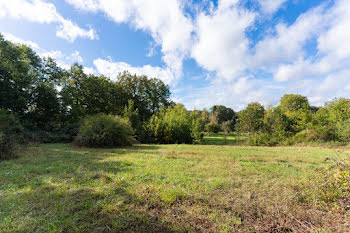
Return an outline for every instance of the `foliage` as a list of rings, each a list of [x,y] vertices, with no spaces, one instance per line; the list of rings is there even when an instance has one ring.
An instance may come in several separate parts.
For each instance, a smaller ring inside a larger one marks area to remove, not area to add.
[[[195,142],[198,143],[202,143],[204,134],[203,133],[202,128],[203,130],[203,124],[199,118],[193,118],[192,123],[192,130],[191,135]]]
[[[291,127],[290,122],[286,115],[282,112],[280,107],[274,107],[270,106],[266,111],[264,118],[264,123],[265,131],[270,134],[276,134],[280,136],[280,137],[284,137],[291,133]]]
[[[234,124],[233,120],[230,120],[223,122],[221,125],[222,130],[226,133],[228,133],[232,132],[234,128]]]
[[[128,120],[124,118],[117,116],[108,115],[101,113],[96,115],[91,116],[87,116],[84,120],[83,124],[81,125],[79,133],[75,140],[75,143],[80,146],[93,147],[124,146],[131,145],[133,140],[133,131]]]
[[[329,167],[322,169],[322,173],[316,177],[312,177],[312,185],[305,186],[301,186],[297,193],[298,200],[303,203],[312,202],[317,201],[319,205],[325,206],[329,206],[331,204],[335,205],[336,208],[341,209],[347,210],[350,205],[350,158],[345,158],[340,157],[331,160],[336,163]]]
[[[173,106],[173,103],[169,100],[170,94],[169,87],[160,80],[155,78],[147,78],[147,76],[142,76],[132,75],[127,72],[123,72],[125,73],[120,74],[116,83],[121,93],[120,97],[122,106],[127,106],[129,100],[132,100],[136,109],[138,109],[142,121],[146,121],[150,119],[152,115],[158,112],[163,107]]]
[[[16,144],[20,139],[20,134],[22,133],[23,129],[19,122],[14,116],[14,115],[9,113],[5,110],[0,110],[0,160],[14,157],[14,151]]]
[[[118,75],[117,80],[113,81],[104,76],[89,75],[84,72],[84,67],[76,63],[68,70],[60,68],[52,58],[41,58],[30,48],[24,45],[18,45],[6,40],[0,35],[0,107],[16,115],[32,139],[50,142],[60,140],[65,141],[75,136],[76,128],[72,130],[66,130],[73,125],[77,125],[85,116],[101,113],[116,115],[126,114],[124,108],[129,106],[131,100],[134,107],[133,111],[137,111],[138,120],[132,115],[131,123],[135,129],[135,136],[141,140],[144,133],[142,129],[142,124],[148,121],[152,115],[164,107],[172,106],[173,102],[169,100],[170,96],[169,87],[157,78],[149,78],[145,76],[132,75],[127,72]],[[67,132],[67,135],[62,135]]]
[[[138,109],[135,109],[134,104],[135,103],[131,100],[129,100],[128,105],[129,106],[125,106],[123,114],[123,117],[127,118],[131,124],[132,127],[134,132],[134,136],[136,140],[143,140],[144,134],[143,128],[142,126],[142,122],[139,114]]]
[[[295,112],[300,110],[304,110],[309,108],[309,103],[307,97],[296,94],[286,94],[281,98],[280,103],[280,108],[281,108],[283,112]]]
[[[221,131],[221,128],[219,124],[214,122],[210,122],[212,123],[208,123],[205,127],[207,132],[212,133],[217,133]]]
[[[183,105],[178,104],[173,107],[164,108],[160,110],[157,114],[153,115],[147,125],[146,128],[152,140],[157,143],[192,143],[194,139],[199,140],[198,136],[200,128],[200,124],[197,119],[193,119]]]
[[[222,105],[215,105],[210,109],[211,111],[210,115],[215,115],[217,119],[217,123],[219,124],[223,124],[225,122],[230,122],[231,124],[226,126],[228,126],[231,128],[228,130],[232,131],[234,128],[236,121],[237,116],[235,112],[230,108],[228,108]]]
[[[267,133],[256,133],[249,137],[248,142],[250,145],[259,146],[274,146],[278,144],[280,138],[277,137],[277,135],[273,135],[273,136]]]
[[[222,105],[214,105],[209,109],[188,111],[175,106],[174,102],[170,100],[170,93],[169,86],[157,78],[149,78],[143,75],[133,75],[126,71],[117,75],[115,81],[102,75],[85,74],[83,66],[76,63],[67,70],[60,68],[52,58],[40,58],[31,48],[8,41],[0,34],[0,109],[4,109],[15,116],[23,127],[25,132],[20,137],[27,137],[25,141],[31,140],[43,142],[63,142],[72,141],[77,134],[81,121],[87,116],[101,113],[113,115],[122,115],[129,120],[134,132],[134,137],[140,142],[175,143],[185,143],[200,142],[204,131],[215,133],[222,131],[226,133],[235,131],[241,133],[240,138],[251,136],[251,143],[255,145],[260,144],[289,144],[315,142],[329,142],[346,143],[350,142],[350,99],[342,98],[337,98],[321,107],[310,106],[307,97],[297,94],[287,94],[282,97],[278,106],[269,106],[266,111],[260,103],[251,103],[244,109],[237,114],[234,110]]]
[[[248,104],[248,106],[243,110],[238,113],[238,125],[237,127],[239,131],[244,132],[252,133],[260,131],[263,127],[263,123],[265,110],[263,106],[259,103],[255,102]]]

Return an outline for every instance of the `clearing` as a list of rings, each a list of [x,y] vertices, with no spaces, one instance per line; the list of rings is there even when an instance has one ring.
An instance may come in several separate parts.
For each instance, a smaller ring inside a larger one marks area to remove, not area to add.
[[[300,184],[309,184],[321,169],[332,165],[333,161],[326,158],[335,158],[335,152],[330,149],[298,147],[259,147],[203,145],[139,145],[123,148],[98,149],[76,148],[69,144],[43,144],[37,147],[29,147],[24,150],[21,158],[13,160],[0,162],[0,232],[168,232],[307,232],[311,231],[342,232],[349,230],[350,217],[348,212],[320,208],[316,205],[303,203],[299,198]]]

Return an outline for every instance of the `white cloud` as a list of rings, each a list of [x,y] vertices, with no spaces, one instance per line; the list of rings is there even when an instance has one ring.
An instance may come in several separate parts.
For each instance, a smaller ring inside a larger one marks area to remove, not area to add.
[[[24,44],[37,51],[41,49],[37,43],[27,40],[24,40],[9,33],[2,33],[5,39],[17,44]]]
[[[86,11],[96,12],[100,11],[106,14],[111,19],[117,23],[128,23],[136,29],[145,31],[151,34],[156,44],[161,46],[162,58],[169,70],[173,73],[172,78],[176,81],[182,76],[182,63],[191,46],[191,32],[193,31],[191,19],[184,14],[182,4],[176,0],[121,0],[117,1],[113,0],[91,0],[87,1],[83,0],[65,0],[70,4],[79,9]]]
[[[240,75],[247,65],[248,60],[246,55],[248,52],[249,41],[246,37],[245,33],[247,29],[254,22],[255,14],[239,7],[237,4],[238,1],[219,1],[218,8],[208,14],[202,13],[197,17],[196,24],[196,39],[192,49],[192,56],[197,62],[201,66],[210,71],[214,71],[218,73],[218,76],[227,79],[232,79]]]
[[[203,88],[188,87],[181,91],[175,94],[176,99],[180,97],[187,107],[191,109],[197,109],[208,108],[214,105],[221,104],[232,108],[238,111],[244,108],[248,103],[257,101],[266,106],[273,103],[277,103],[280,97],[275,93],[281,91],[281,87],[272,85],[269,81],[258,80],[258,79],[251,77],[241,77],[234,81],[226,80],[220,80],[218,79],[211,82]]]
[[[140,75],[144,74],[151,77],[158,77],[174,87],[182,77],[183,61],[191,58],[211,76],[197,82],[210,82],[206,88],[187,87],[184,92],[176,92],[174,98],[185,101],[188,106],[208,107],[215,102],[233,107],[240,108],[250,101],[259,101],[265,104],[276,103],[283,93],[300,93],[308,96],[312,104],[319,104],[336,96],[350,97],[349,69],[350,61],[350,0],[326,1],[298,16],[294,22],[285,22],[279,17],[277,24],[275,18],[263,17],[267,15],[272,16],[289,0],[254,0],[261,5],[257,11],[245,8],[242,0],[219,0],[216,7],[210,0],[202,3],[187,2],[179,0],[65,0],[76,8],[86,12],[102,13],[118,24],[126,23],[136,30],[142,30],[153,37],[148,55],[152,55],[156,47],[162,54],[163,66],[152,66],[148,65],[134,66],[120,61],[116,62],[99,58],[94,60],[94,67],[87,67],[85,72],[104,74],[115,78],[117,74],[126,70]],[[21,0],[6,1],[6,9],[0,8],[0,17],[22,18],[41,23],[56,23],[58,27],[57,35],[72,40],[80,36],[91,38],[95,35],[93,29],[91,34],[87,35],[88,30],[81,29],[73,23],[59,15],[52,4],[37,0],[32,2]],[[266,21],[272,24],[252,40],[247,34]],[[81,60],[79,53],[73,53],[68,57],[56,51],[49,51],[59,59],[66,61]],[[39,6],[30,13],[26,10],[8,8],[12,3],[25,2],[24,7],[28,9],[28,5]],[[0,0],[0,6],[4,6],[5,1]],[[191,15],[185,13],[191,10]],[[32,47],[38,46],[32,43]]]
[[[298,16],[295,22],[280,22],[267,29],[260,40],[254,43],[247,37],[247,32],[255,27],[259,27],[260,20],[271,20],[260,16],[272,15],[280,9],[289,0],[257,0],[260,5],[260,11],[256,12],[246,9],[240,0],[219,0],[216,8],[213,4],[207,4],[207,9],[202,8],[200,3],[195,6],[188,4],[193,12],[192,20],[184,13],[182,1],[151,1],[121,0],[117,1],[105,0],[66,0],[77,8],[88,11],[95,12],[101,11],[117,23],[128,23],[136,29],[140,29],[150,33],[154,37],[155,45],[160,46],[167,68],[152,67],[147,70],[156,74],[161,71],[172,75],[160,75],[165,80],[178,80],[181,74],[183,60],[189,56],[195,60],[198,65],[214,75],[209,79],[211,83],[208,88],[189,88],[188,104],[195,107],[203,106],[208,107],[212,102],[238,106],[249,101],[257,100],[266,103],[276,103],[282,94],[293,92],[308,95],[311,103],[318,104],[338,94],[349,96],[344,90],[350,86],[343,77],[347,74],[346,70],[350,65],[350,34],[350,2],[346,0],[335,1],[333,6],[326,1]],[[109,70],[111,74],[124,69],[135,70],[130,72],[143,73],[146,67],[133,67],[125,63],[104,61],[104,70]],[[313,53],[305,49],[310,43],[316,44]],[[332,80],[336,83],[342,83],[337,85],[338,91],[331,87]],[[176,93],[174,98],[187,100],[182,96]],[[106,69],[107,64],[114,68]]]
[[[77,62],[78,63],[82,64],[83,62],[83,58],[80,56],[79,51],[74,51],[72,54],[68,55],[64,54],[62,51],[56,50],[51,50],[53,51],[39,52],[39,55],[42,57],[50,57],[56,60],[57,65],[65,69],[69,69],[72,64]]]
[[[111,79],[116,79],[119,74],[125,71],[129,71],[131,74],[144,75],[145,75],[152,78],[155,77],[160,79],[166,83],[166,84],[170,84],[173,79],[174,81],[173,72],[168,68],[154,67],[149,65],[145,65],[141,67],[134,67],[124,62],[113,62],[99,58],[94,60],[94,64],[98,72],[99,73],[107,76],[113,78]]]
[[[267,14],[272,14],[276,12],[284,3],[288,1],[289,0],[258,0],[258,1],[261,6],[262,13],[263,12]]]
[[[32,48],[41,57],[50,57],[56,60],[57,65],[65,69],[69,69],[72,64],[76,62],[81,63],[83,63],[83,59],[80,55],[79,51],[74,51],[72,54],[68,55],[59,50],[51,50],[49,51],[40,47],[38,44],[32,41],[22,39],[9,33],[3,33],[5,39],[17,44],[24,44]]]
[[[55,6],[51,3],[41,0],[35,0],[31,1],[23,0],[0,0],[0,18],[23,19],[33,22],[44,24],[49,24],[53,23],[57,24],[57,28],[56,35],[61,38],[65,39],[71,42],[75,41],[79,37],[92,39],[97,39],[97,35],[95,31],[91,28],[87,30],[81,28],[70,20],[66,19],[59,14],[56,10]]]
[[[252,67],[265,66],[263,67],[294,61],[300,58],[305,53],[303,50],[306,42],[314,37],[323,29],[325,18],[323,14],[324,7],[318,7],[299,16],[295,22],[289,26],[282,23],[278,24],[275,28],[276,32],[274,36],[268,36],[257,43],[251,65]]]

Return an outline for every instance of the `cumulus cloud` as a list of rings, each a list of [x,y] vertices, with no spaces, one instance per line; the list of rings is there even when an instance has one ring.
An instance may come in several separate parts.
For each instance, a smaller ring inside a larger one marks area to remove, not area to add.
[[[35,0],[31,1],[23,0],[0,0],[0,18],[24,19],[29,21],[38,23],[43,24],[50,24],[52,23],[57,24],[57,28],[56,35],[61,38],[65,39],[71,42],[75,41],[79,37],[92,39],[97,39],[97,35],[95,31],[91,28],[87,29],[83,29],[76,24],[70,20],[66,19],[59,14],[55,8],[54,4],[41,0]]]
[[[276,12],[284,3],[288,1],[289,0],[258,0],[259,3],[261,7],[262,12],[268,14],[272,14]]]
[[[279,97],[285,93],[299,93],[309,96],[311,104],[319,104],[336,96],[350,97],[350,83],[348,82],[350,61],[350,0],[324,1],[299,15],[294,22],[284,22],[282,17],[273,19],[273,15],[291,0],[253,0],[259,4],[258,9],[246,8],[243,0],[219,0],[216,5],[209,1],[199,3],[192,1],[172,0],[65,0],[77,9],[92,13],[102,13],[109,19],[118,24],[125,23],[134,29],[144,31],[152,36],[149,53],[144,55],[152,56],[155,47],[159,48],[164,64],[159,66],[135,66],[119,61],[106,60],[99,58],[94,60],[94,67],[85,68],[88,73],[99,73],[114,77],[125,70],[138,74],[143,74],[153,77],[158,77],[175,88],[183,76],[183,60],[192,59],[210,76],[197,81],[209,83],[207,88],[186,87],[184,92],[176,91],[173,98],[184,100],[189,99],[188,106],[207,107],[214,102],[238,108],[251,101],[259,101],[265,104],[277,103]],[[0,17],[23,18],[34,22],[58,24],[57,35],[72,41],[78,37],[95,38],[95,33],[92,29],[85,30],[59,15],[53,5],[42,0],[29,1],[19,0],[6,1],[0,0]],[[26,10],[14,9],[11,3],[22,4]],[[268,27],[263,32],[254,30],[262,24]],[[70,56],[79,61],[79,54],[74,53]],[[31,13],[27,12],[31,5],[36,6]],[[252,36],[249,32],[259,33],[259,36]],[[65,56],[56,52],[56,57]],[[41,16],[38,12],[44,12]]]
[[[98,72],[99,73],[107,76],[113,78],[111,79],[116,79],[119,74],[125,71],[129,71],[132,74],[141,75],[145,75],[149,77],[155,77],[160,79],[166,83],[166,84],[170,84],[173,79],[174,79],[173,75],[174,75],[172,71],[168,68],[164,68],[151,66],[149,65],[145,65],[141,67],[134,67],[124,62],[115,62],[99,58],[94,60],[94,64]]]
[[[208,14],[202,13],[197,17],[196,24],[196,37],[191,54],[198,64],[208,70],[217,72],[219,77],[222,77],[226,79],[232,79],[240,75],[247,65],[248,60],[246,54],[248,53],[249,41],[245,33],[247,29],[254,22],[255,14],[244,9],[238,6],[238,1],[231,1],[223,0],[219,2],[218,8]]]
[[[68,55],[59,50],[47,50],[41,47],[36,43],[32,41],[23,39],[13,35],[14,34],[7,33],[3,33],[5,39],[17,44],[24,44],[30,47],[35,51],[36,51],[39,56],[44,57],[50,57],[56,60],[57,65],[65,69],[69,69],[72,64],[76,62],[81,63],[83,63],[83,59],[80,55],[79,51],[74,51],[72,54]]]
[[[28,46],[34,50],[39,51],[41,50],[40,46],[36,43],[32,41],[22,39],[13,35],[14,34],[6,33],[2,33],[5,39],[17,44],[24,44]]]
[[[214,75],[210,79],[209,88],[189,89],[192,106],[208,106],[213,100],[230,105],[245,104],[249,101],[258,100],[273,103],[284,93],[293,92],[309,95],[311,103],[319,104],[337,93],[350,96],[343,91],[336,91],[329,82],[341,83],[336,87],[340,90],[345,90],[349,85],[344,78],[350,65],[350,32],[350,2],[346,0],[335,1],[333,5],[326,1],[298,16],[295,22],[278,22],[261,35],[258,41],[252,42],[247,32],[259,26],[260,20],[269,20],[269,18],[261,19],[260,15],[273,15],[289,1],[287,0],[256,0],[260,6],[259,11],[247,10],[241,0],[219,0],[216,6],[206,3],[206,9],[199,4],[186,4],[192,9],[193,17],[188,17],[184,11],[182,1],[173,0],[169,1],[151,1],[121,0],[117,1],[105,0],[65,0],[79,9],[92,12],[103,12],[111,19],[118,23],[128,23],[136,29],[144,30],[152,35],[156,45],[160,46],[166,68],[152,67],[133,67],[121,62],[112,62],[108,61],[100,62],[100,69],[121,71],[127,69],[140,73],[151,70],[157,74],[161,73],[163,80],[177,80],[181,77],[183,60],[189,58],[194,59],[198,65]],[[316,44],[313,53],[306,49],[310,43]],[[185,99],[177,95],[176,98]],[[203,93],[197,95],[193,92]]]
[[[141,1],[137,0],[87,0],[65,0],[78,9],[85,11],[96,12],[102,12],[117,23],[127,23],[138,30],[142,30],[151,34],[156,44],[161,47],[162,59],[167,66],[167,69],[173,73],[172,77],[174,82],[182,76],[182,63],[191,45],[191,34],[193,30],[193,26],[190,18],[185,15],[183,10],[183,6],[181,2],[176,0],[150,0],[152,1],[146,0]]]
[[[58,50],[53,50],[51,51],[39,52],[39,55],[42,57],[49,57],[55,59],[57,65],[65,69],[69,69],[72,64],[77,62],[77,63],[81,64],[83,63],[83,59],[80,55],[79,51],[74,51],[72,54],[68,55],[64,54],[62,51]]]

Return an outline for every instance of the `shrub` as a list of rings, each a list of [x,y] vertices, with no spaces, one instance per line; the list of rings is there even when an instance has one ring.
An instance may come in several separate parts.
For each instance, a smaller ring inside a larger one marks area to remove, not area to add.
[[[212,133],[217,133],[221,131],[221,128],[219,124],[215,123],[210,123],[206,125],[206,128],[207,132]]]
[[[198,117],[197,119],[193,119],[192,122],[192,134],[191,134],[196,143],[201,143],[203,141],[203,137],[204,135],[202,131],[202,125],[203,125]]]
[[[133,131],[128,120],[124,118],[117,116],[107,115],[102,113],[95,115],[86,117],[81,125],[79,133],[75,140],[75,143],[80,146],[95,147],[121,146],[131,145],[133,140]]]
[[[338,140],[344,142],[349,142],[350,140],[350,119],[348,119],[341,122],[337,122],[335,125],[335,129]]]
[[[315,127],[308,129],[306,129],[296,134],[291,138],[290,139],[290,144],[300,144],[312,142],[324,142],[334,140],[336,137],[335,131],[331,128],[327,126],[315,126]]]
[[[311,187],[308,183],[307,186],[301,185],[297,193],[297,197],[300,202],[311,202],[316,200],[320,203],[326,203],[324,204],[334,203],[343,208],[348,209],[350,205],[350,157],[343,159],[336,159],[336,164],[328,168],[322,169],[318,175],[314,177],[310,177],[313,181]]]
[[[266,133],[256,133],[258,134],[253,134],[253,135],[249,137],[248,142],[250,145],[259,146],[274,146],[278,144],[280,140],[281,141],[283,140],[281,139],[279,140],[277,136],[278,135],[273,135]]]
[[[19,140],[23,129],[21,125],[17,119],[15,118],[13,114],[11,114],[4,110],[0,110],[0,160],[5,159],[7,159],[15,157],[14,152],[15,147]]]
[[[161,111],[156,114],[152,116],[150,120],[146,126],[146,130],[148,131],[149,135],[153,140],[153,142],[160,143],[192,143],[194,139],[200,139],[199,125],[197,125],[201,123],[195,121],[186,110],[182,104],[178,104],[173,107],[174,108],[170,107],[161,109]]]

